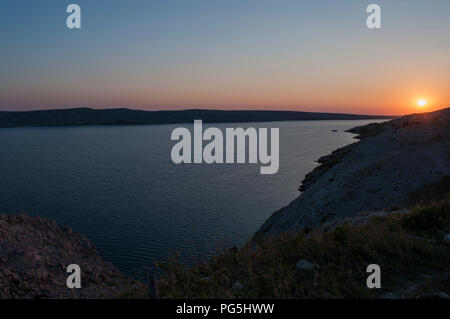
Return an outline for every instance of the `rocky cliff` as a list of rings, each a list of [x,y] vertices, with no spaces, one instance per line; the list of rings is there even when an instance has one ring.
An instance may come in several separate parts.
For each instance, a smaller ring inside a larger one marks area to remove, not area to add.
[[[362,212],[395,210],[407,204],[413,195],[428,185],[442,180],[450,175],[450,107],[436,112],[411,115],[395,119],[385,123],[373,124],[355,128],[349,131],[357,134],[360,141],[340,149],[318,160],[320,164],[314,171],[307,175],[300,187],[301,195],[286,207],[274,213],[257,232],[257,236],[271,233],[275,234],[292,230],[296,231],[309,227],[318,226],[331,221],[355,216]]]
[[[146,287],[119,272],[113,265],[101,259],[92,243],[78,233],[72,232],[70,228],[64,230],[58,227],[56,223],[39,217],[30,217],[24,214],[20,215],[6,215],[0,214],[0,298],[103,298],[130,297],[145,297]],[[81,269],[81,289],[68,289],[66,283],[67,278],[70,274],[66,272],[67,266],[71,264],[78,264]]]

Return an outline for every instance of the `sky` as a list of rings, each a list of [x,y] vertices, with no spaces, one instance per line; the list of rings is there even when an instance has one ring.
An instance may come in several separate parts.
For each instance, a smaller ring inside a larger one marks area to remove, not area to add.
[[[18,0],[1,0],[0,5],[0,110],[22,111],[26,110],[79,107],[108,108],[125,107],[150,110],[197,108],[220,109],[260,109],[397,115],[438,109],[450,106],[450,0],[339,0],[126,0],[44,0],[40,1]],[[82,27],[79,31],[66,27],[66,8],[71,2],[80,5],[82,12]],[[368,30],[366,7],[373,2],[381,6],[382,29]],[[425,106],[419,108],[417,100],[427,101]]]

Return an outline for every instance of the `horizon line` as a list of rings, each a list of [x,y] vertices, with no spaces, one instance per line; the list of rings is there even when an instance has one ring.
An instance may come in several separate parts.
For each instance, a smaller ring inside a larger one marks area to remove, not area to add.
[[[85,109],[92,110],[104,111],[109,110],[128,110],[132,111],[155,112],[169,112],[192,111],[210,111],[233,112],[282,112],[305,113],[332,114],[347,115],[368,116],[372,116],[391,117],[393,118],[416,113],[394,114],[369,114],[355,113],[341,112],[313,111],[309,111],[286,109],[279,110],[273,109],[239,109],[213,108],[204,108],[200,107],[184,108],[154,109],[150,110],[143,107],[96,107],[80,106],[78,107],[45,108],[36,109],[16,110],[4,110],[0,109],[0,112],[17,113],[37,112],[52,111],[77,110]],[[447,107],[443,107],[442,109],[449,108]],[[420,112],[423,113],[429,113],[427,112]]]

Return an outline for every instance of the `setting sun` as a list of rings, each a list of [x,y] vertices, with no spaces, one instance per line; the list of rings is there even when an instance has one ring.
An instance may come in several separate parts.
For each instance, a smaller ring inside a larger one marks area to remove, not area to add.
[[[418,106],[422,107],[426,106],[427,102],[427,101],[423,99],[419,99],[421,100],[418,100],[417,105],[418,103]]]

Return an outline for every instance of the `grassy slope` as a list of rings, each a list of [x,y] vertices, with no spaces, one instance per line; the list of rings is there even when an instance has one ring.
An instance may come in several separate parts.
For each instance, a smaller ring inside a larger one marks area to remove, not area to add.
[[[175,257],[161,266],[165,273],[159,283],[160,297],[165,298],[332,298],[363,298],[386,297],[388,292],[394,297],[416,297],[422,293],[449,292],[450,282],[448,272],[450,268],[450,245],[444,241],[444,235],[450,233],[450,194],[446,193],[443,199],[426,204],[414,205],[412,214],[392,214],[381,217],[371,217],[366,225],[356,227],[345,224],[330,232],[320,230],[306,231],[294,234],[286,234],[278,238],[266,238],[240,248],[233,248],[206,262],[200,262],[194,267],[182,266]],[[382,272],[382,289],[369,290],[366,286],[366,267],[370,264],[380,264]],[[317,265],[312,272],[298,270],[295,266],[299,259],[305,259]],[[236,280],[244,286],[238,291],[231,289]]]

